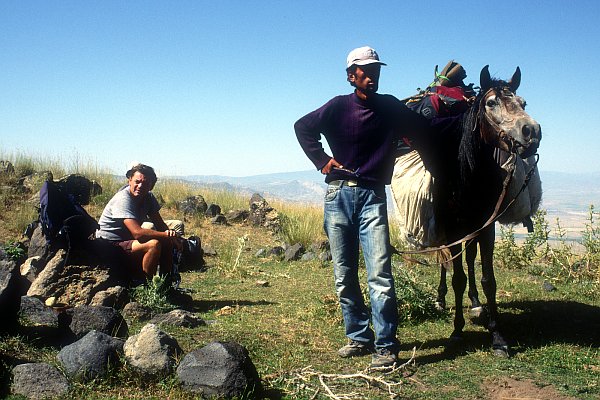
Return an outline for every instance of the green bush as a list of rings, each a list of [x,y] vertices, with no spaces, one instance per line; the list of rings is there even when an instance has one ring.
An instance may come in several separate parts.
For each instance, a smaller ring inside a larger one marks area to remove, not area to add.
[[[398,301],[399,315],[399,320],[403,323],[416,323],[428,320],[437,319],[445,315],[444,311],[439,311],[435,306],[434,289],[427,285],[413,273],[411,269],[404,267],[396,267],[394,271],[395,287]]]

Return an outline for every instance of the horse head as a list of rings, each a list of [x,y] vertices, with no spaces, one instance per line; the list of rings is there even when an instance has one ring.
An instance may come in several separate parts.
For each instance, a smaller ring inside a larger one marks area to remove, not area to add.
[[[491,78],[487,64],[480,73],[479,123],[482,137],[485,142],[508,152],[516,152],[521,158],[526,158],[536,153],[542,136],[540,126],[525,110],[526,101],[515,93],[520,84],[521,72],[518,66],[512,77],[508,82]]]

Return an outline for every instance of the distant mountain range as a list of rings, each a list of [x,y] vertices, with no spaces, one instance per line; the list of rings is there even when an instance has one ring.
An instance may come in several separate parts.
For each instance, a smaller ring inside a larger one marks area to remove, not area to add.
[[[287,201],[314,204],[318,204],[322,202],[326,187],[323,176],[315,170],[267,174],[243,177],[235,177],[212,175],[197,175],[176,177],[206,187],[225,189],[249,194],[258,193],[267,199],[278,199]],[[596,211],[600,210],[600,172],[579,174],[545,171],[541,171],[543,198],[541,207],[548,212],[548,221],[554,225],[556,218],[560,218],[561,226],[571,230],[577,230],[583,227],[591,204],[595,205]]]

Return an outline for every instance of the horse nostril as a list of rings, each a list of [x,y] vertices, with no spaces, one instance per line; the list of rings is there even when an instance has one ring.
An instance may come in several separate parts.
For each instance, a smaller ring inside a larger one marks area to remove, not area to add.
[[[534,125],[527,124],[522,127],[522,134],[524,139],[528,141],[529,140],[537,138],[538,134],[537,133],[539,129],[538,126]]]

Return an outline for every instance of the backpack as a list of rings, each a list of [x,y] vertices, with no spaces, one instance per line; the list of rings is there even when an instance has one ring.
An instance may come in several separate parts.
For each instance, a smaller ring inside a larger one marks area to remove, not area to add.
[[[197,236],[191,236],[183,242],[183,248],[179,265],[180,270],[194,270],[202,268],[206,263],[203,258],[204,252],[201,245],[201,239]]]
[[[43,234],[46,239],[46,244],[49,249],[54,250],[61,248],[69,250],[74,246],[82,245],[98,228],[99,226],[95,219],[89,215],[85,209],[74,200],[74,196],[68,193],[53,181],[46,181],[40,190],[40,199],[39,220]]]
[[[434,86],[429,88],[421,94],[417,95],[405,100],[406,105],[411,109],[428,119],[439,117],[455,116],[465,112],[469,106],[465,90],[461,87]]]

